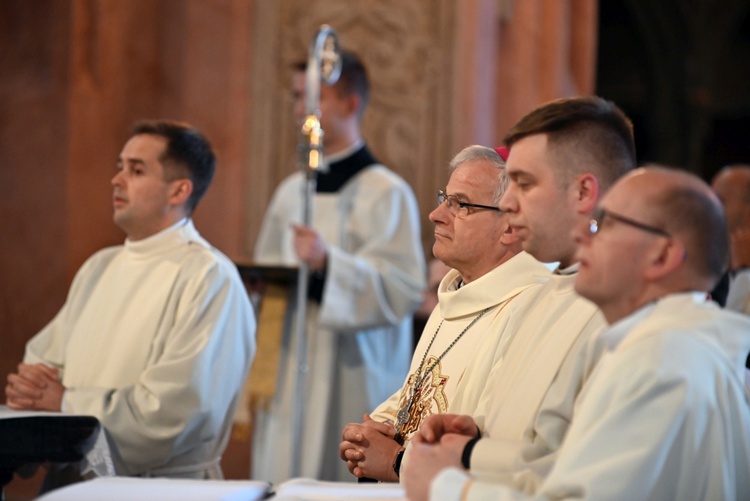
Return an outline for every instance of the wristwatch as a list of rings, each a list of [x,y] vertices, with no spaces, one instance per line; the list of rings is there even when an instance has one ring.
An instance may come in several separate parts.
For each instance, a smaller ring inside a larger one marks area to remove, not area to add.
[[[403,447],[397,454],[395,457],[393,465],[393,469],[396,475],[400,478],[400,470],[401,464],[405,450]]]

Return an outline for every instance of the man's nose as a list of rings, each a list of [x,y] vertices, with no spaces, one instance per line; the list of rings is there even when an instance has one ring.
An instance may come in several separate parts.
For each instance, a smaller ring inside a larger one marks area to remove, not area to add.
[[[446,218],[449,217],[447,208],[445,203],[440,203],[436,208],[432,210],[428,216],[429,220],[434,223],[442,222],[441,223],[446,222]]]
[[[515,196],[513,188],[512,189],[512,183],[510,184],[498,203],[498,207],[504,212],[509,213],[513,212],[517,212],[517,205]]]

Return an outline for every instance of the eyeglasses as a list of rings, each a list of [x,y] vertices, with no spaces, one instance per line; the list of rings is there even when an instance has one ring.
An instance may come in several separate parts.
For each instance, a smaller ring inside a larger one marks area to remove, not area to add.
[[[450,213],[455,217],[463,219],[470,213],[469,208],[492,210],[492,211],[503,212],[498,207],[486,205],[470,203],[461,201],[456,195],[447,195],[443,190],[438,190],[437,201],[439,206],[446,202]]]
[[[593,217],[590,221],[589,226],[589,230],[592,235],[595,235],[600,232],[605,218],[609,218],[632,227],[654,234],[671,238],[673,237],[665,230],[639,222],[612,212],[602,208],[600,208],[594,211]]]

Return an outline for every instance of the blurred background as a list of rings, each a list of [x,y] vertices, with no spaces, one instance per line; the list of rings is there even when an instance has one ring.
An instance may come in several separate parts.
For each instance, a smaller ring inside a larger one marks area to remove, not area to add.
[[[746,0],[183,0],[0,0],[0,327],[0,378],[21,360],[25,342],[58,312],[74,273],[88,256],[102,247],[122,243],[123,235],[111,221],[111,180],[116,159],[134,121],[144,118],[171,118],[189,122],[209,136],[220,158],[216,180],[195,214],[196,225],[208,240],[237,262],[248,262],[265,208],[278,181],[293,171],[297,136],[291,111],[291,64],[304,58],[316,29],[325,22],[337,29],[343,46],[358,52],[368,67],[373,87],[371,105],[365,116],[364,135],[376,156],[412,184],[420,205],[427,258],[432,244],[432,228],[426,216],[434,206],[435,190],[446,185],[448,159],[468,144],[499,145],[510,126],[532,108],[553,98],[594,93],[617,102],[634,121],[639,162],[658,162],[694,171],[708,181],[723,164],[750,161],[750,2]],[[34,479],[13,481],[6,492],[7,500],[31,499],[36,487]],[[224,465],[230,478],[246,476],[247,459],[241,445]]]

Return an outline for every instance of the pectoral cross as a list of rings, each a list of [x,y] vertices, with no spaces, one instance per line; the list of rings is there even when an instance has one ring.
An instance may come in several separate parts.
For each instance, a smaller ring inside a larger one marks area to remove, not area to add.
[[[397,432],[394,438],[402,446],[405,439],[404,426],[409,422],[411,415],[411,410],[415,402],[419,399],[421,392],[421,386],[417,388],[413,387],[411,389],[411,394],[405,406],[400,409],[397,414],[396,431]]]

